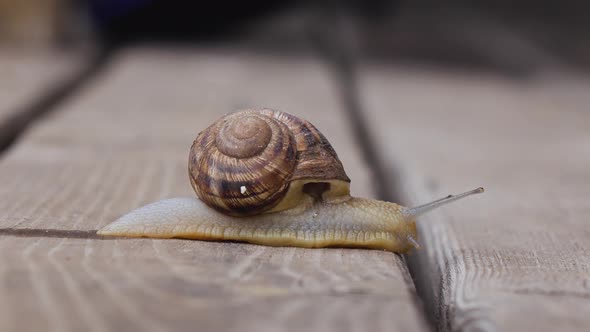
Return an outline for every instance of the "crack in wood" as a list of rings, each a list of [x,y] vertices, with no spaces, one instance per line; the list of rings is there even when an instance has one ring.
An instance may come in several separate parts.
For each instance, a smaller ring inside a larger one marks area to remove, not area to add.
[[[564,296],[569,297],[573,297],[581,299],[590,299],[590,294],[582,291],[562,290],[553,290],[538,288],[522,288],[520,289],[504,289],[510,292],[515,294],[530,295],[536,295],[554,297]]]
[[[50,229],[28,228],[24,229],[14,228],[0,228],[0,236],[32,237],[62,238],[81,239],[115,239],[115,237],[103,237],[96,234],[97,230],[70,230]]]
[[[48,90],[42,95],[13,113],[0,127],[0,155],[17,141],[20,136],[25,132],[28,127],[52,111],[58,108],[59,105],[77,92],[103,69],[111,57],[111,48],[106,47],[96,52],[83,67],[62,83]]]
[[[360,97],[358,70],[361,53],[356,46],[354,38],[356,27],[354,22],[344,14],[337,11],[337,8],[328,8],[327,13],[320,12],[311,33],[312,37],[316,38],[315,45],[333,72],[335,84],[339,89],[339,93],[345,112],[351,125],[352,134],[359,143],[363,157],[371,171],[373,181],[372,185],[375,189],[377,198],[383,200],[403,203],[401,189],[397,180],[400,174],[399,170],[390,168],[379,155],[375,139],[370,133],[369,126],[365,118],[364,106]],[[407,255],[401,255],[411,282],[415,286],[414,297],[414,303],[419,309],[431,330],[436,330],[439,322],[436,316],[434,297],[429,288],[424,286],[415,268],[417,264],[412,264]]]

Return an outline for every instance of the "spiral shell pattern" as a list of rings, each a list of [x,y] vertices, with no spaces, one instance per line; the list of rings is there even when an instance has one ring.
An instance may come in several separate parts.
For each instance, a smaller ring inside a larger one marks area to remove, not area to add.
[[[340,179],[349,181],[336,154],[323,135],[308,122],[287,113],[265,109],[240,111],[226,115],[204,130],[199,134],[192,145],[189,157],[189,172],[191,183],[198,197],[209,206],[225,214],[236,216],[247,216],[265,212],[277,205],[287,192],[290,182],[295,179],[309,178]]]

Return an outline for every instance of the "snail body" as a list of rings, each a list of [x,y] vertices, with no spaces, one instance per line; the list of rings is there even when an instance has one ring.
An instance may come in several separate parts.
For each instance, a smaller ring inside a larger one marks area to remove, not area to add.
[[[387,205],[388,210],[384,210],[382,215],[377,216],[368,207],[372,204],[361,199],[352,199],[340,204],[320,203],[288,210],[240,218],[228,216],[210,208],[200,200],[193,197],[167,199],[149,204],[122,217],[114,223],[101,230],[101,235],[162,238],[179,238],[203,240],[232,240],[272,246],[293,246],[309,248],[330,247],[357,247],[389,250],[395,252],[405,252],[414,245],[407,239],[416,235],[415,223],[400,219],[399,206],[394,204]]]
[[[175,198],[159,201],[134,210],[98,231],[98,235],[111,236],[196,239],[201,240],[232,240],[272,246],[325,247],[355,247],[381,249],[402,253],[418,246],[415,219],[418,215],[444,204],[484,190],[480,188],[455,196],[450,196],[418,207],[410,208],[388,202],[350,196],[350,180],[330,143],[311,123],[287,113],[264,109],[242,111],[226,115],[198,134],[191,147],[188,166],[190,182],[198,197]]]

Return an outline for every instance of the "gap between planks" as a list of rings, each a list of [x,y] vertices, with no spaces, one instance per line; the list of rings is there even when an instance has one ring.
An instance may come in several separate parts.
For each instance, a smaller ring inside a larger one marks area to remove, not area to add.
[[[316,48],[332,71],[333,80],[338,89],[339,96],[353,136],[360,146],[361,156],[368,166],[371,174],[371,184],[375,191],[377,199],[393,202],[404,203],[402,190],[398,185],[398,179],[401,174],[398,169],[386,168],[386,164],[379,154],[375,139],[371,134],[369,123],[366,119],[367,113],[360,96],[359,73],[362,56],[355,46],[355,41],[350,38],[349,32],[358,29],[355,22],[344,13],[338,11],[338,8],[331,8],[330,12],[337,14],[325,16],[319,15],[312,28],[317,39],[315,44]],[[412,284],[414,288],[413,297],[414,306],[418,308],[422,319],[427,323],[430,330],[434,331],[438,325],[434,308],[435,303],[429,293],[421,285],[422,278],[416,275],[417,271],[409,263],[407,255],[400,255],[409,279],[407,282]]]
[[[110,48],[102,48],[88,55],[88,60],[83,64],[68,77],[54,86],[49,88],[41,95],[35,98],[28,103],[13,112],[0,126],[0,156],[12,146],[18,139],[32,124],[59,107],[60,104],[78,91],[87,83],[92,79],[97,76],[108,63],[112,52]]]
[[[372,173],[372,183],[375,188],[377,198],[383,200],[393,202],[403,203],[401,189],[397,187],[397,179],[401,174],[398,170],[390,168],[386,171],[384,166],[385,164],[379,156],[374,143],[374,138],[370,136],[369,126],[363,115],[363,107],[359,97],[357,69],[352,61],[343,60],[335,65],[336,84],[340,87],[341,97],[343,100],[344,107],[349,119],[354,137],[359,141],[363,157],[369,166]],[[413,265],[408,263],[407,254],[400,255],[410,277],[415,290],[414,297],[414,305],[419,308],[425,321],[428,322],[430,328],[434,331],[438,324],[432,307],[434,304],[433,298],[421,285],[420,280],[425,280],[416,275],[421,271],[417,271]],[[388,179],[384,182],[380,179]]]
[[[111,239],[102,237],[96,234],[97,230],[73,230],[51,229],[28,228],[24,229],[14,228],[0,228],[0,236],[30,237],[56,238],[73,239]],[[112,239],[116,239],[116,237],[112,237]]]

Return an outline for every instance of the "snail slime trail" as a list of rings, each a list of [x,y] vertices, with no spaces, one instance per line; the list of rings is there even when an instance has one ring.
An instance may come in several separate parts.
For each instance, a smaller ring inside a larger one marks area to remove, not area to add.
[[[166,199],[139,208],[124,215],[97,232],[102,236],[174,238],[221,241],[225,240],[238,241],[270,246],[292,246],[310,248],[333,247],[348,247],[382,249],[402,254],[418,246],[416,226],[416,217],[438,207],[483,191],[482,187],[455,196],[451,195],[416,207],[409,208],[390,202],[350,196],[350,181],[334,149],[321,132],[309,122],[287,113],[268,109],[238,111],[225,115],[199,133],[191,146],[188,161],[189,180],[197,196]]]

